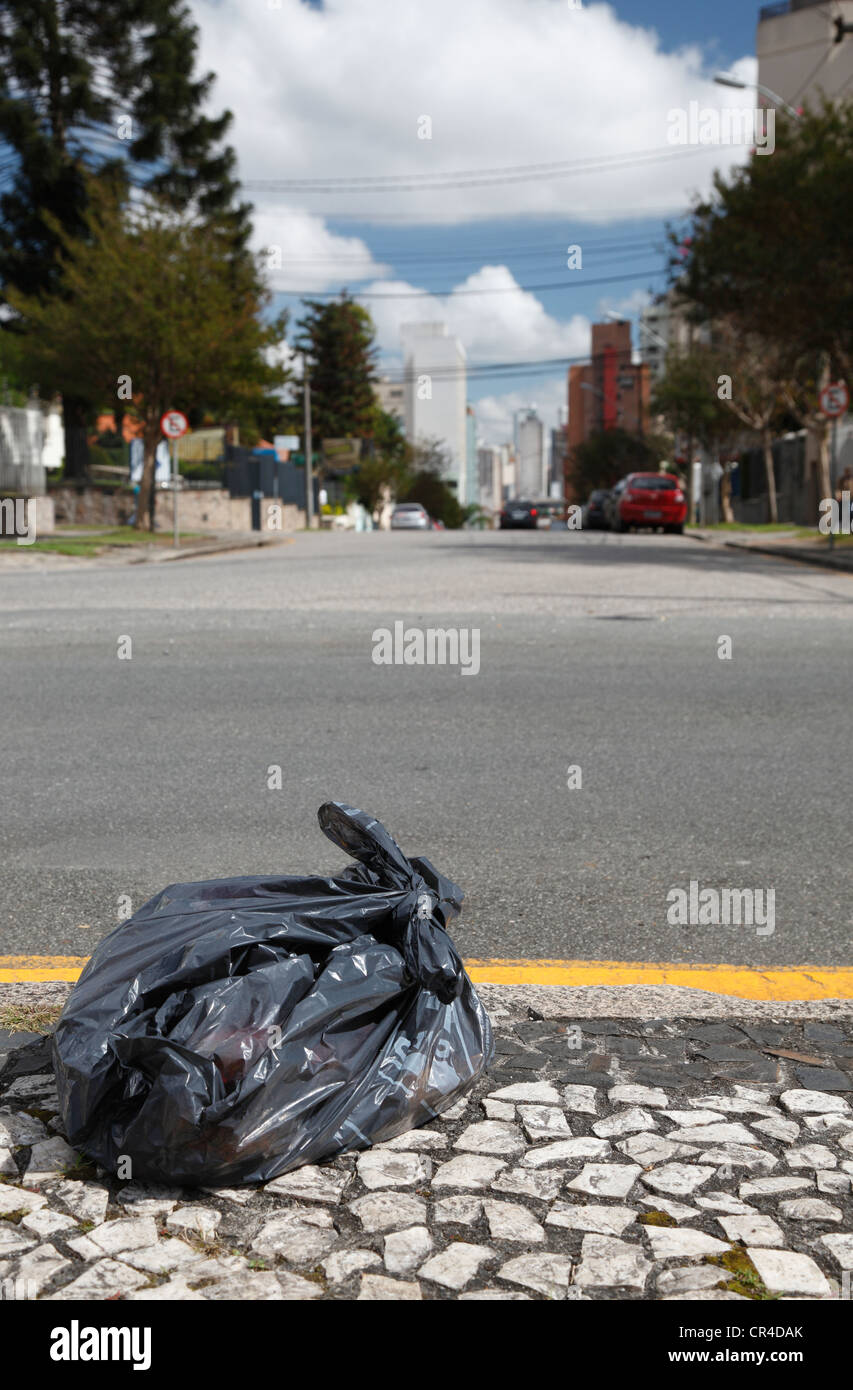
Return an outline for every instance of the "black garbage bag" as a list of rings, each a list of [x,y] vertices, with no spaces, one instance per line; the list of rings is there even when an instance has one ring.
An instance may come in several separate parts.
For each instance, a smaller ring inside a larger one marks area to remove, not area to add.
[[[67,1140],[115,1174],[171,1184],[216,1186],[265,1180],[341,1151],[364,1148],[427,1122],[468,1090],[494,1053],[491,1025],[445,928],[461,907],[462,892],[423,858],[407,859],[384,827],[364,812],[333,801],[320,807],[318,818],[324,833],[357,860],[336,877],[244,877],[170,886],[102,940],[79,978],[54,1032],[53,1055]]]

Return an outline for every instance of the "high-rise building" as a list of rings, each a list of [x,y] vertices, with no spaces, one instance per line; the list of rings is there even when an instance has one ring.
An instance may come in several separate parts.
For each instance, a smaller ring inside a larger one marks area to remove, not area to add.
[[[590,363],[570,366],[568,392],[569,419],[568,426],[568,445],[569,451],[596,433],[616,427],[630,433],[643,434],[648,427],[650,367],[644,362],[633,363],[630,321],[621,321],[592,324],[592,351]]]
[[[834,101],[850,85],[853,74],[853,4],[850,0],[787,0],[787,2],[764,5],[760,9],[756,40],[756,52],[758,60],[758,81],[793,107],[816,104],[823,95]],[[759,92],[759,104],[769,104]]]
[[[466,502],[468,471],[468,435],[466,379],[466,355],[461,343],[449,334],[446,323],[405,323],[401,329],[405,375],[405,422],[407,438],[413,445],[429,439],[437,441],[445,448],[449,460],[444,480],[455,489],[459,502]]]
[[[526,499],[540,499],[547,493],[547,480],[545,474],[545,458],[544,454],[545,434],[543,423],[534,408],[530,407],[516,412],[516,416],[517,496]]]
[[[406,402],[405,397],[405,384],[401,381],[395,381],[384,375],[374,385],[374,393],[381,408],[387,413],[395,417],[401,424],[405,425]]]

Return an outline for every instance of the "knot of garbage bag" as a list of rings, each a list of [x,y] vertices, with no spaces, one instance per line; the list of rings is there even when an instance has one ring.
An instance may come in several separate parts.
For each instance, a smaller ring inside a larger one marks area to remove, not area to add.
[[[425,989],[435,994],[442,1004],[449,1004],[461,994],[464,981],[464,966],[443,926],[448,916],[454,916],[458,906],[453,899],[444,900],[438,897],[418,875],[413,875],[411,892],[406,897],[397,917],[397,923],[402,929],[401,949],[408,973]]]

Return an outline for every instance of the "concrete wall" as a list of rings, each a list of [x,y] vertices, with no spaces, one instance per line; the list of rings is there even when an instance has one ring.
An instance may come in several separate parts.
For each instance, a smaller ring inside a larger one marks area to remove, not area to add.
[[[119,526],[125,524],[134,510],[135,498],[130,489],[110,489],[61,487],[51,491],[49,499],[57,521],[80,526]],[[179,498],[179,524],[181,530],[217,533],[252,531],[251,498],[232,498],[226,489],[183,489]],[[283,504],[271,497],[261,501],[261,530],[290,532],[304,527],[304,511],[292,504]],[[157,489],[155,520],[158,528],[167,529],[172,525],[173,495],[168,489]]]

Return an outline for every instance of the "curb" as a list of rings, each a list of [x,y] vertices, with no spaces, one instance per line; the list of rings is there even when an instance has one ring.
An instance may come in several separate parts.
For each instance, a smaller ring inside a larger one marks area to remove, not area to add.
[[[809,564],[821,568],[827,568],[853,575],[853,559],[850,563],[822,554],[816,554],[801,548],[782,548],[768,544],[758,544],[730,539],[725,540],[709,534],[692,531],[685,531],[685,536],[709,545],[751,552],[775,558],[789,559],[795,562]]]

